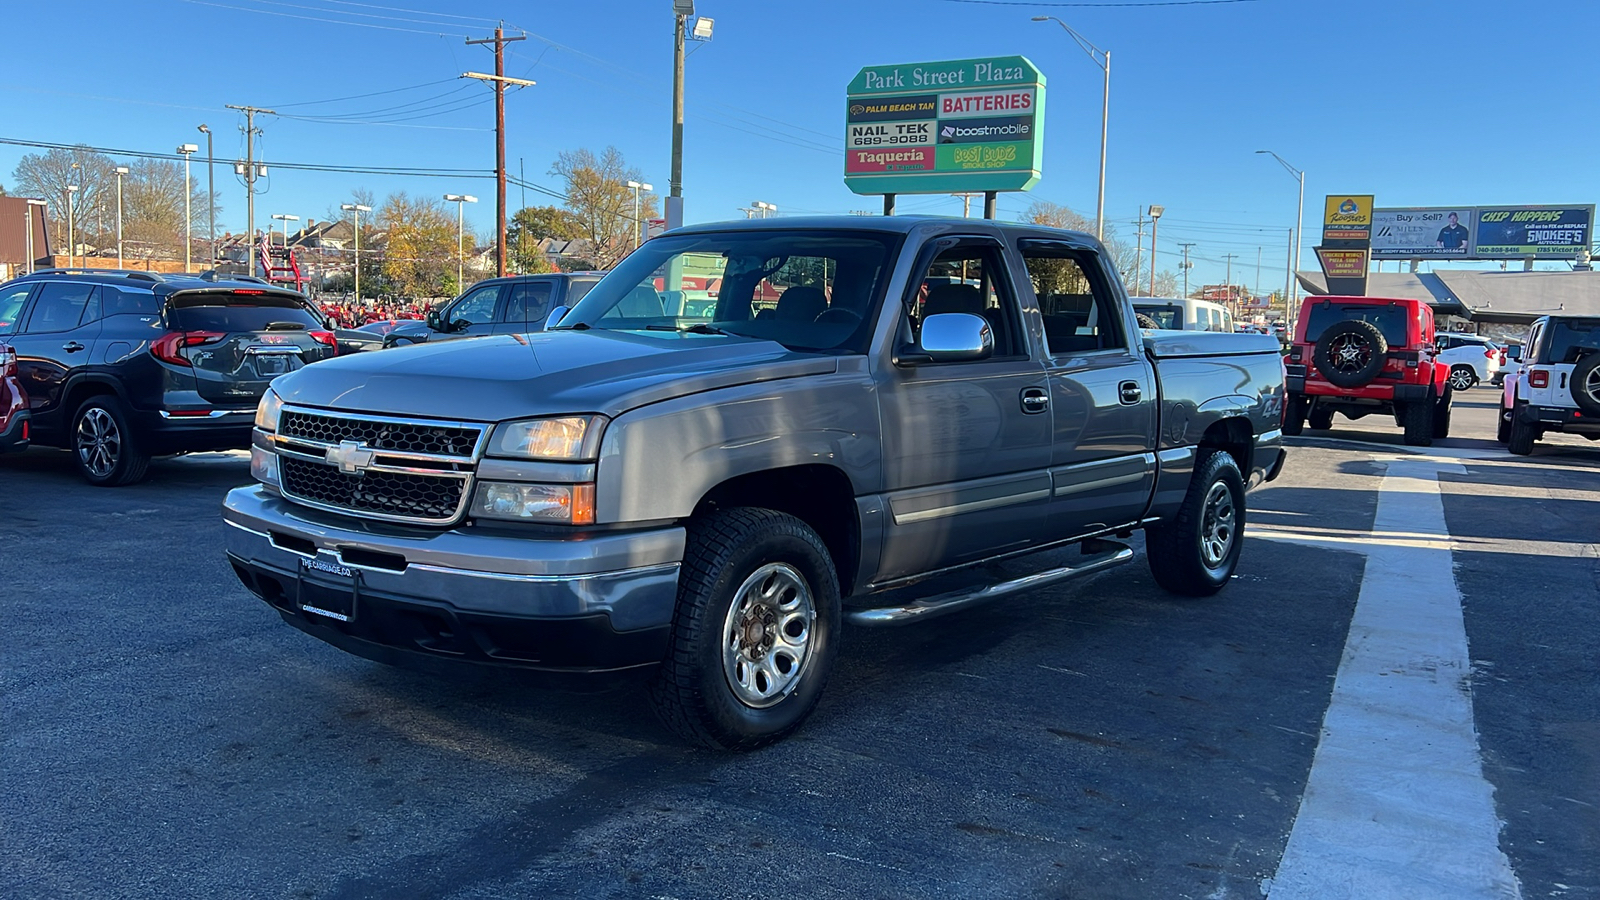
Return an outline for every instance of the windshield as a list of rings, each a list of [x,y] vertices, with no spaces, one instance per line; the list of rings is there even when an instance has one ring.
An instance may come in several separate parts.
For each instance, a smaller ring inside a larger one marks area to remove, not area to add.
[[[589,328],[647,333],[729,334],[775,341],[792,350],[863,352],[900,236],[858,231],[748,231],[662,237],[647,242],[601,281],[565,317],[560,328]]]
[[[1600,323],[1553,320],[1549,329],[1548,350],[1543,360],[1548,364],[1577,363],[1583,356],[1600,350]]]
[[[1408,343],[1407,320],[1407,308],[1398,305],[1353,304],[1349,305],[1317,303],[1312,306],[1305,337],[1306,342],[1315,343],[1328,327],[1339,321],[1354,320],[1366,321],[1376,325],[1390,347],[1405,347]]]

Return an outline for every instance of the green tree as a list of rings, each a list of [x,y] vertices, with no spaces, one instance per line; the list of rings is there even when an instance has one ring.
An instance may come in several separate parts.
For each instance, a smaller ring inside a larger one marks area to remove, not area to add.
[[[590,243],[593,263],[600,268],[610,268],[636,246],[640,221],[657,216],[657,197],[652,193],[640,194],[638,218],[634,214],[634,192],[625,182],[641,180],[640,171],[627,165],[620,151],[608,146],[598,157],[589,149],[561,152],[550,172],[563,179],[567,198],[566,206],[575,218],[580,230],[580,236]]]
[[[377,223],[386,233],[386,244],[383,254],[382,271],[387,284],[399,295],[412,297],[441,295],[447,291],[446,277],[453,284],[456,272],[457,236],[456,222],[437,199],[410,196],[403,191],[389,195],[375,215]]]
[[[569,211],[555,206],[536,206],[519,209],[508,224],[507,235],[508,251],[514,270],[524,273],[537,274],[553,271],[553,267],[538,245],[541,240],[548,239],[567,241],[582,237],[582,231],[576,216]]]

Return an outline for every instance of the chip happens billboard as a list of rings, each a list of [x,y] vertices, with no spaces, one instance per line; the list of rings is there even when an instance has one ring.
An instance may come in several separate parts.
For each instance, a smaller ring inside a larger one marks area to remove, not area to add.
[[[1591,205],[1546,206],[1393,208],[1373,210],[1372,247],[1374,259],[1573,259],[1592,239],[1595,206]]]
[[[845,177],[847,187],[859,194],[1026,190],[1039,180],[1045,77],[1023,56],[869,67],[862,69],[848,87]]]

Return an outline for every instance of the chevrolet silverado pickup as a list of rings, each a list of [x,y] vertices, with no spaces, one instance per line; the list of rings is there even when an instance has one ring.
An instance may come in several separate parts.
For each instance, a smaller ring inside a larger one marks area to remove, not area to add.
[[[1025,225],[928,217],[758,219],[677,229],[642,245],[548,329],[342,357],[277,378],[256,416],[251,466],[258,484],[228,493],[226,553],[241,582],[295,627],[352,653],[394,664],[422,658],[514,667],[598,671],[651,665],[651,703],[671,731],[711,748],[748,749],[783,738],[816,707],[845,627],[911,623],[1106,569],[1135,555],[1123,540],[1141,529],[1156,582],[1179,595],[1210,595],[1224,586],[1240,562],[1247,488],[1276,477],[1283,463],[1284,370],[1276,339],[1264,335],[1144,331],[1102,246],[1088,235]]]

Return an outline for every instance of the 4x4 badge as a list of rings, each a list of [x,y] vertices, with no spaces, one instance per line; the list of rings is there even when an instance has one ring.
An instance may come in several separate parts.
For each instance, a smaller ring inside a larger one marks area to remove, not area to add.
[[[341,472],[348,475],[362,474],[363,470],[371,464],[375,455],[373,451],[362,447],[358,442],[345,440],[335,447],[329,447],[325,452],[325,462],[338,466]]]

